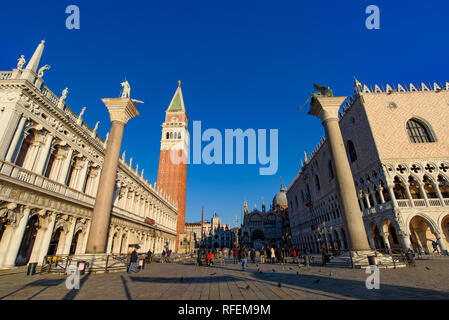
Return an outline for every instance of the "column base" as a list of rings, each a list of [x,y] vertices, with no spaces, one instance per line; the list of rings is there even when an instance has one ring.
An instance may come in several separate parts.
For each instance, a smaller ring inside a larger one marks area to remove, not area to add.
[[[370,265],[368,257],[374,257],[377,268],[395,268],[406,267],[406,264],[404,262],[393,260],[393,256],[388,254],[377,252],[373,250],[361,250],[359,251],[348,251],[344,252],[339,256],[335,257],[331,257],[330,262],[326,264],[326,266],[333,267],[339,267],[360,269],[366,267]]]
[[[69,261],[67,256],[63,256],[59,263],[57,268],[53,263],[51,267],[47,264],[44,266],[42,266],[42,272],[57,273],[64,273],[69,274],[69,267],[73,266],[78,267],[79,262],[85,262],[85,273],[97,273],[120,272],[126,271],[128,265],[127,260],[127,256],[118,256],[110,254],[102,253],[98,253],[94,254],[80,254],[74,255]]]

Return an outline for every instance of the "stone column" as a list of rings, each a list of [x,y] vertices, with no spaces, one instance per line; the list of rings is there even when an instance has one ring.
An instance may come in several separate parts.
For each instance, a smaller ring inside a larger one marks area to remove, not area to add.
[[[16,129],[17,125],[20,121],[21,114],[11,106],[7,106],[4,111],[0,113],[0,159],[4,159],[10,143],[14,136],[17,131]]]
[[[45,172],[47,162],[49,155],[51,151],[50,151],[54,137],[49,133],[47,133],[45,143],[41,151],[37,161],[35,172],[39,174],[39,175],[43,175]]]
[[[321,120],[324,127],[329,144],[331,153],[331,159],[334,166],[337,187],[342,210],[343,221],[348,234],[349,250],[359,251],[370,250],[370,248],[358,202],[354,181],[339,125],[338,110],[346,97],[317,97],[312,99],[311,107],[309,114],[317,116]]]
[[[14,267],[15,263],[20,247],[22,240],[28,221],[31,209],[27,207],[24,207],[20,217],[17,219],[13,237],[11,242],[3,264],[6,267]]]
[[[25,127],[27,121],[26,117],[22,116],[20,120],[16,130],[14,134],[14,136],[9,146],[9,148],[5,158],[5,161],[10,162],[14,162],[16,153],[17,148],[18,149],[20,142],[21,144],[21,139],[23,136],[23,131]]]
[[[65,255],[69,255],[73,238],[75,230],[76,225],[76,221],[77,221],[76,217],[69,217],[68,221],[70,224],[70,225],[68,232],[65,234],[64,245],[62,250],[62,254]]]
[[[54,213],[48,213],[48,215],[46,219],[46,227],[42,229],[42,237],[40,242],[39,249],[36,255],[34,255],[34,261],[29,260],[31,261],[29,262],[37,262],[40,266],[42,263],[44,258],[47,254],[52,235],[53,235],[53,231],[56,220],[56,214]]]
[[[410,240],[410,234],[406,232],[399,230],[401,231],[398,231],[399,236],[400,236],[404,251],[407,251],[408,249],[412,249],[412,246]]]
[[[19,250],[24,233],[28,220],[30,209],[26,207],[21,209],[16,203],[10,203],[5,207],[1,209],[7,214],[8,223],[2,237],[0,244],[0,267],[13,267]]]
[[[106,244],[107,232],[108,231],[114,190],[117,172],[119,156],[124,128],[128,120],[138,115],[139,112],[130,98],[112,98],[108,99],[102,99],[110,114],[111,122],[111,130],[105,156],[93,212],[92,221],[87,244],[86,253],[104,253]]]
[[[69,171],[71,164],[72,160],[73,150],[70,146],[67,146],[68,150],[66,152],[66,157],[61,164],[61,165],[58,177],[57,178],[59,183],[64,184],[66,183],[68,177]]]

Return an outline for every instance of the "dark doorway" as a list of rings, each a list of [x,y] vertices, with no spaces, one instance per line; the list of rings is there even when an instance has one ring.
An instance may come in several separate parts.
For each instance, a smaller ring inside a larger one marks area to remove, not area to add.
[[[34,214],[29,220],[25,229],[20,248],[18,254],[16,258],[15,265],[18,266],[26,265],[29,261],[34,245],[38,229],[39,223],[38,216]]]
[[[74,255],[76,252],[77,245],[78,243],[79,237],[82,231],[80,229],[74,236],[72,240],[72,241],[69,254],[72,255]]]
[[[52,256],[56,255],[57,250],[59,242],[62,229],[62,226],[55,231],[54,232],[51,239],[47,253],[48,256]]]

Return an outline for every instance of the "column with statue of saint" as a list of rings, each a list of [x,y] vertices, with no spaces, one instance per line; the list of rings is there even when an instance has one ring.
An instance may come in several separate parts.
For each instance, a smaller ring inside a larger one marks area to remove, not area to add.
[[[91,225],[87,243],[86,254],[96,254],[105,253],[106,243],[109,226],[115,184],[122,139],[125,126],[129,120],[140,114],[134,103],[144,103],[130,98],[130,86],[127,80],[121,83],[122,87],[122,93],[120,98],[106,98],[102,99],[110,114],[111,128],[105,154],[104,163],[101,172],[93,213]]]

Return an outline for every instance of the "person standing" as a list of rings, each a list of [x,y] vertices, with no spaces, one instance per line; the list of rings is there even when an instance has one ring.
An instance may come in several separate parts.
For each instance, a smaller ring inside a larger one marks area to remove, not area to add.
[[[202,266],[202,262],[203,250],[201,249],[199,249],[198,252],[197,260],[198,264],[198,266]]]
[[[271,263],[274,264],[275,262],[276,255],[275,252],[274,247],[271,247],[270,253],[271,259]]]
[[[265,250],[263,246],[262,247],[259,252],[260,256],[260,263],[263,264],[265,263]]]
[[[255,249],[253,247],[250,252],[250,257],[253,264],[255,263],[256,253]]]
[[[238,249],[236,246],[233,250],[233,254],[234,264],[237,264],[238,262]]]
[[[152,253],[151,249],[150,249],[147,254],[147,260],[150,264],[152,261]]]
[[[245,270],[246,270],[247,264],[248,253],[246,248],[243,244],[242,250],[241,248],[241,253],[242,269]]]
[[[139,272],[139,270],[137,264],[138,257],[137,253],[137,249],[135,247],[131,254],[130,260],[130,264],[128,269],[128,273],[131,273],[132,269],[132,267],[135,267],[136,271],[134,272]]]

